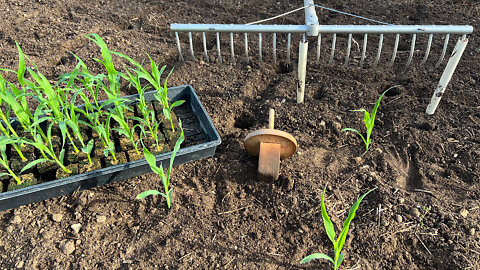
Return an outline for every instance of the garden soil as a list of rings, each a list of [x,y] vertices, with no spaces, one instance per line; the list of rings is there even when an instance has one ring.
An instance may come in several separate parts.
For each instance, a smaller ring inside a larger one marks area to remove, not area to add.
[[[223,139],[214,157],[174,167],[172,182],[174,192],[173,207],[168,210],[162,197],[152,197],[139,201],[134,196],[147,189],[162,189],[161,179],[152,173],[120,182],[0,212],[0,268],[6,269],[330,269],[328,262],[315,260],[300,266],[300,260],[311,253],[320,252],[332,255],[332,246],[324,230],[320,205],[322,191],[326,185],[326,205],[338,234],[351,206],[360,195],[376,187],[362,202],[348,234],[345,248],[344,269],[480,269],[480,92],[480,42],[479,35],[480,1],[438,0],[402,1],[323,1],[325,6],[396,24],[446,24],[471,25],[475,28],[463,57],[435,114],[427,117],[425,111],[458,35],[451,35],[446,59],[436,68],[445,36],[435,35],[428,61],[421,67],[428,37],[418,35],[411,68],[405,70],[412,36],[401,36],[398,55],[393,66],[388,68],[395,36],[386,35],[378,67],[372,67],[378,45],[378,35],[369,35],[367,61],[359,68],[363,36],[355,36],[348,66],[343,66],[348,35],[338,35],[334,63],[328,65],[332,36],[323,35],[320,64],[315,64],[316,38],[308,38],[309,46],[305,103],[296,104],[296,60],[300,36],[292,36],[292,63],[286,62],[286,35],[277,35],[277,65],[272,60],[271,34],[263,36],[263,62],[259,63],[257,34],[249,34],[250,62],[245,61],[242,35],[235,35],[236,63],[230,61],[229,34],[221,34],[222,64],[218,63],[215,34],[208,34],[207,46],[210,63],[203,59],[201,36],[194,34],[195,62],[188,54],[188,35],[179,33],[186,62],[180,62],[174,34],[169,29],[170,23],[246,23],[274,16],[301,6],[303,1],[249,1],[215,0],[184,1],[0,0],[0,68],[16,69],[18,61],[16,40],[25,53],[51,81],[74,68],[76,61],[72,53],[82,57],[93,72],[105,72],[92,58],[100,56],[99,48],[84,36],[95,32],[105,39],[110,49],[124,53],[140,61],[147,61],[146,53],[174,70],[168,81],[169,86],[188,84],[193,86]],[[296,155],[282,161],[278,182],[257,181],[257,158],[248,155],[243,148],[243,140],[250,132],[267,126],[269,107],[276,110],[276,127],[293,135],[299,141]],[[393,85],[400,85],[388,93],[381,102],[372,136],[372,144],[367,153],[359,136],[340,130],[349,127],[364,131],[363,114],[350,110],[364,108],[371,110],[380,93]],[[316,8],[320,24],[367,24],[352,17]],[[275,20],[275,24],[303,24],[303,10]],[[121,59],[115,59],[118,69],[122,67]],[[12,81],[16,77],[3,74]]]

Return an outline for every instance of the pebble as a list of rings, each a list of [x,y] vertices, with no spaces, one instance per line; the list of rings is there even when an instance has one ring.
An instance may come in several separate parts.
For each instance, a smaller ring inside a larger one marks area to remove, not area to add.
[[[104,223],[106,220],[106,216],[100,215],[98,216],[97,217],[97,222],[102,223]]]
[[[21,220],[20,216],[16,215],[12,220],[11,223],[16,224],[18,224],[22,222],[22,218]]]
[[[363,162],[363,159],[360,157],[355,157],[354,159],[356,164],[359,165]]]
[[[469,234],[472,236],[474,236],[476,232],[475,228],[470,228],[469,230]]]
[[[321,119],[320,126],[325,127],[326,126],[326,122],[323,120],[322,121]]]
[[[75,245],[73,240],[70,240],[64,243],[60,244],[59,248],[61,249],[64,254],[68,255],[72,254],[75,250]]]
[[[459,213],[463,218],[467,218],[469,211],[464,208],[462,208]]]
[[[412,214],[416,217],[420,217],[421,213],[420,212],[417,208],[413,208],[412,210]]]
[[[405,201],[405,199],[403,198],[399,198],[398,201],[399,204],[403,204]]]
[[[397,215],[396,218],[396,219],[398,223],[402,223],[403,221],[403,217],[401,215]]]
[[[75,234],[78,234],[79,233],[81,228],[82,228],[82,225],[79,223],[71,225],[71,228]]]
[[[54,214],[52,216],[52,220],[56,222],[61,222],[61,221],[63,218],[63,214],[59,213]]]
[[[24,261],[20,261],[16,263],[15,266],[15,267],[19,269],[23,268],[24,264]]]

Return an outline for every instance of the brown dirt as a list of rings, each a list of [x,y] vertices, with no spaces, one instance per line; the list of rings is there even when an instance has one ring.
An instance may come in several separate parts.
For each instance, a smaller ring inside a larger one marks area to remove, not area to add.
[[[442,45],[442,39],[435,40],[427,67],[419,67],[425,45],[425,38],[420,38],[413,68],[403,71],[409,47],[407,39],[400,48],[399,58],[394,68],[385,68],[391,54],[392,37],[387,37],[379,68],[359,69],[353,60],[350,67],[342,67],[344,51],[338,50],[335,66],[326,64],[331,37],[326,36],[321,66],[313,64],[315,41],[311,39],[305,105],[295,104],[296,74],[272,63],[270,53],[264,55],[265,63],[258,63],[254,34],[250,43],[253,62],[248,66],[240,55],[236,64],[227,63],[179,62],[174,36],[169,30],[169,23],[244,23],[272,16],[298,7],[303,3],[284,3],[270,0],[241,2],[231,0],[179,2],[157,1],[72,1],[66,0],[4,1],[0,2],[2,18],[0,30],[0,67],[15,69],[17,64],[15,41],[51,80],[75,67],[71,51],[86,60],[99,56],[98,48],[83,36],[89,33],[99,33],[112,49],[142,60],[148,52],[155,60],[176,67],[168,85],[192,84],[224,140],[213,158],[178,166],[173,171],[174,200],[172,209],[168,211],[161,196],[137,202],[134,196],[147,189],[161,189],[161,179],[151,174],[67,196],[52,199],[0,213],[0,264],[1,268],[51,269],[314,269],[331,267],[324,262],[314,261],[304,265],[298,264],[302,258],[313,252],[331,253],[330,243],[324,231],[320,209],[321,190],[328,183],[326,206],[335,224],[340,228],[350,206],[361,193],[378,186],[361,205],[347,240],[344,268],[361,269],[480,269],[480,191],[479,144],[480,120],[479,101],[480,48],[478,32],[471,35],[467,50],[435,115],[427,117],[424,111],[442,71],[433,67]],[[471,24],[478,30],[479,1],[342,1],[322,2],[327,6],[398,24]],[[243,140],[249,132],[266,126],[269,107],[276,108],[276,127],[294,135],[300,144],[297,154],[282,162],[280,180],[272,184],[256,181],[256,158],[248,156],[242,148]],[[370,109],[381,91],[398,83],[401,87],[382,101],[374,131],[372,148],[365,154],[359,137],[339,130],[345,127],[363,128],[361,115],[348,110],[364,107]],[[346,16],[318,10],[320,22],[326,24],[348,24],[359,22]],[[300,12],[278,20],[277,24],[301,24],[304,15]],[[376,51],[377,37],[371,37],[366,67],[370,66]],[[229,58],[228,39],[226,35],[222,41],[225,61]],[[211,58],[215,56],[215,41],[212,35],[208,42]],[[346,37],[339,35],[338,46],[345,47]],[[201,56],[201,42],[195,42],[197,57]],[[88,65],[100,72],[99,64],[87,60]],[[81,223],[80,231],[76,234],[70,227]],[[242,41],[238,38],[236,51],[240,54]],[[353,56],[359,56],[359,49],[354,46]],[[278,55],[285,59],[284,47]],[[292,44],[298,44],[299,37],[295,36]],[[181,35],[186,50],[186,35]],[[360,44],[362,38],[353,36]]]

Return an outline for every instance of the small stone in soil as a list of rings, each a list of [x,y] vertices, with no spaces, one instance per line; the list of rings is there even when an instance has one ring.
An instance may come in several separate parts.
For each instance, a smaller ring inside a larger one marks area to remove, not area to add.
[[[420,217],[421,213],[420,212],[417,208],[413,208],[412,210],[412,214],[416,217]]]
[[[56,222],[61,222],[63,218],[63,214],[59,213],[54,214],[52,216],[52,220]]]
[[[459,214],[464,218],[466,218],[467,217],[469,212],[464,208],[461,209]]]
[[[82,228],[82,225],[79,223],[71,225],[71,228],[74,233],[77,234],[79,233],[81,228]]]
[[[475,227],[474,229],[473,227],[469,229],[469,234],[472,236],[474,236],[476,232]]]
[[[100,223],[104,223],[106,220],[106,216],[100,215],[98,216],[97,217],[97,222]]]
[[[397,215],[396,218],[396,219],[398,223],[402,223],[403,221],[403,217],[401,215]]]
[[[73,240],[70,240],[66,242],[60,244],[59,248],[61,249],[64,254],[68,255],[72,254],[75,250],[75,244]]]
[[[12,218],[11,223],[14,224],[20,224],[22,221],[23,220],[19,217],[21,216],[16,215]]]

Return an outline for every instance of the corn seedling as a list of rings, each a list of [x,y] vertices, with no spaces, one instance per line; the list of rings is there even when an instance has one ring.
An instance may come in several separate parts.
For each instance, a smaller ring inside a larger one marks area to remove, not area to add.
[[[117,111],[120,115],[115,114],[113,109],[112,112],[111,117],[119,124],[118,128],[111,129],[117,131],[119,135],[122,135],[126,137],[133,145],[137,154],[141,154],[140,153],[138,149],[138,145],[139,141],[135,141],[135,139],[134,135],[136,134],[135,130],[138,125],[138,124],[131,127],[128,121],[128,118],[123,114],[122,110],[118,110]],[[123,105],[125,107],[124,110],[130,110],[130,109]],[[116,106],[116,110],[119,107],[117,106]]]
[[[341,253],[343,247],[348,233],[350,224],[355,216],[357,210],[360,204],[364,197],[377,188],[375,188],[367,192],[360,197],[354,204],[351,208],[348,216],[344,223],[340,234],[335,241],[335,233],[334,226],[330,219],[326,210],[324,199],[326,186],[322,194],[321,203],[321,211],[325,229],[328,237],[333,244],[334,252],[334,258],[322,253],[315,253],[308,256],[301,260],[300,264],[306,263],[314,259],[324,259],[330,261],[334,266],[334,270],[338,269],[344,258],[345,253]]]
[[[391,89],[396,87],[398,86],[393,86],[384,91],[377,100],[371,113],[370,113],[364,109],[353,110],[351,111],[360,112],[364,112],[364,122],[366,126],[366,137],[363,136],[362,133],[355,129],[351,128],[345,128],[340,131],[352,131],[357,133],[362,139],[366,147],[367,152],[371,143],[371,135],[373,130],[376,114],[381,100],[386,93]]]
[[[170,161],[169,167],[166,176],[161,163],[159,168],[156,164],[156,159],[154,155],[150,153],[150,152],[144,145],[143,150],[145,157],[153,172],[157,173],[161,177],[164,188],[164,193],[160,192],[156,190],[151,190],[145,191],[137,195],[136,199],[142,199],[148,196],[153,195],[160,195],[166,198],[167,203],[167,207],[170,208],[172,199],[173,191],[170,187],[170,180],[173,163],[176,154],[180,148],[181,143],[184,141],[184,134],[182,129],[181,134],[174,147]],[[180,123],[180,129],[181,127],[181,121]]]
[[[22,182],[20,178],[16,175],[10,167],[9,164],[6,153],[6,148],[8,143],[9,144],[15,143],[15,139],[9,138],[5,136],[0,136],[0,164],[4,167],[7,172],[8,173],[0,173],[0,177],[5,176],[5,175],[13,177],[17,183],[17,184],[21,184]]]
[[[136,70],[132,70],[138,75],[135,76],[141,79],[145,79],[157,92],[154,97],[162,104],[163,109],[163,113],[167,120],[170,122],[172,130],[175,130],[171,113],[174,107],[182,105],[185,101],[181,100],[177,101],[170,105],[168,100],[167,91],[167,82],[168,78],[173,71],[173,69],[162,84],[161,77],[166,67],[165,65],[160,69],[158,64],[147,54],[148,58],[149,57],[151,69],[151,73],[148,72],[141,64],[129,57],[121,53],[115,52],[111,53],[118,55],[123,58],[127,60],[137,68]],[[124,78],[130,82],[132,76],[120,75]]]

